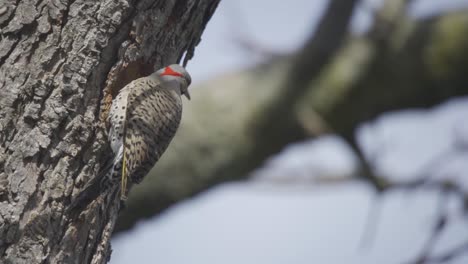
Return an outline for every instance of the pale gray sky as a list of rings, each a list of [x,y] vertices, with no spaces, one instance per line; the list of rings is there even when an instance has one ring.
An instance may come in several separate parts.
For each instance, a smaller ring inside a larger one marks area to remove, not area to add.
[[[203,264],[290,264],[328,263],[333,264],[393,264],[408,260],[419,249],[430,230],[434,218],[437,193],[421,191],[414,195],[398,192],[383,199],[381,214],[376,235],[370,247],[361,249],[360,243],[369,209],[374,196],[367,187],[357,184],[346,186],[324,187],[309,186],[281,188],[270,185],[245,183],[224,185],[175,206],[157,218],[139,223],[134,229],[117,237],[113,242],[112,264],[136,263]],[[275,51],[288,52],[298,48],[308,36],[323,9],[324,0],[296,0],[282,1],[260,0],[222,0],[219,8],[210,22],[194,57],[188,67],[196,83],[229,71],[239,69],[258,62],[259,58],[240,50],[234,38],[247,36],[261,46]],[[389,115],[362,129],[361,140],[369,151],[382,153],[378,160],[379,168],[400,178],[412,175],[423,167],[436,153],[449,149],[452,143],[454,127],[458,126],[468,115],[468,98],[438,108],[429,112],[414,111]],[[260,171],[258,175],[285,177],[302,173],[304,177],[310,177],[310,171],[333,170],[340,172],[349,170],[352,165],[352,159],[343,144],[330,137],[325,139],[287,148],[283,153],[269,162],[268,168]],[[451,201],[454,221],[439,246],[439,250],[466,239],[468,232],[466,221],[456,215],[457,209],[460,205]],[[452,0],[418,0],[413,12],[426,15],[442,8],[468,1]],[[353,21],[355,31],[364,30],[370,19],[362,9]],[[451,164],[457,160],[452,158],[446,171],[460,166]],[[467,257],[452,264],[468,263]]]
[[[189,63],[187,68],[190,72],[195,82],[206,80],[223,73],[242,68],[257,62],[259,58],[240,48],[239,39],[245,38],[269,50],[284,52],[288,52],[297,48],[302,44],[313,27],[323,9],[323,4],[327,0],[302,0],[282,1],[260,0],[222,0],[202,37],[202,42],[196,49],[194,58]]]
[[[238,42],[238,38],[245,38],[269,50],[281,52],[290,52],[301,46],[305,40],[315,28],[315,25],[323,11],[328,0],[290,0],[286,1],[264,0],[222,0],[202,37],[202,41],[196,49],[195,57],[189,63],[187,67],[191,74],[195,83],[212,78],[217,75],[245,67],[258,62],[260,58],[240,48]],[[412,13],[419,16],[432,14],[441,10],[450,10],[468,4],[468,0],[413,0]],[[352,24],[352,30],[359,32],[365,30],[371,21],[370,7],[378,6],[382,0],[365,0],[367,7],[358,6]]]

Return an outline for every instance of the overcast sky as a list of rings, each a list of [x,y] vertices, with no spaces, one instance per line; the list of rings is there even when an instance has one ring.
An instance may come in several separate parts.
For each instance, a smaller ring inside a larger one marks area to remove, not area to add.
[[[256,180],[253,184],[231,184],[221,186],[173,207],[157,218],[142,222],[134,229],[117,237],[113,242],[112,264],[134,263],[247,264],[272,264],[349,263],[353,264],[400,263],[413,257],[421,248],[434,223],[438,193],[421,191],[413,195],[398,192],[381,199],[381,213],[372,239],[362,241],[370,227],[366,219],[375,198],[369,188],[359,184],[315,188],[311,186],[281,187],[264,184],[263,179],[301,174],[305,177],[310,177],[310,170],[334,170],[339,173],[350,169],[353,163],[350,153],[336,138],[329,138],[290,147],[269,162],[266,168],[258,172]],[[256,63],[261,59],[240,48],[236,39],[247,39],[268,50],[286,52],[296,50],[309,35],[324,8],[325,0],[296,0],[282,1],[260,0],[223,0],[204,33],[202,41],[188,67],[196,83]],[[428,112],[414,111],[389,115],[362,129],[361,140],[369,151],[385,150],[378,163],[381,170],[390,172],[397,177],[407,177],[424,168],[430,159],[453,146],[453,129],[464,129],[468,135],[468,127],[461,126],[468,115],[468,98],[447,104]],[[441,250],[466,239],[468,232],[467,222],[457,215],[459,204],[452,200],[453,221],[436,250]],[[468,1],[418,0],[413,11],[417,14],[430,14],[437,10]],[[363,31],[369,22],[369,15],[361,10],[353,22],[353,31]],[[463,167],[467,157],[451,157],[447,170]],[[450,264],[468,263],[468,255],[464,258]]]

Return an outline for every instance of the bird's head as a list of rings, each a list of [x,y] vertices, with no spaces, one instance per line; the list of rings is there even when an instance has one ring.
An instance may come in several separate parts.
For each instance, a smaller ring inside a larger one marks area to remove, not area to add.
[[[188,87],[191,83],[191,77],[189,73],[181,66],[177,64],[172,64],[161,69],[156,72],[160,77],[162,80],[169,81],[176,81],[180,83],[181,94],[185,95],[190,101],[190,95],[188,91]]]

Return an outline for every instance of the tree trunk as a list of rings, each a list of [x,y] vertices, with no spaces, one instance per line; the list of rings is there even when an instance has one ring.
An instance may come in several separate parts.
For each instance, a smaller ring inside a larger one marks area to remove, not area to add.
[[[65,213],[67,207],[86,182],[96,175],[109,152],[109,148],[105,138],[102,119],[106,109],[100,106],[102,102],[108,102],[117,91],[133,79],[143,76],[164,65],[180,61],[185,51],[185,61],[191,58],[205,26],[220,0],[142,0],[138,1],[124,0],[79,1],[61,0],[8,0],[0,5],[0,234],[0,263],[106,263],[110,256],[110,238],[118,212],[119,202],[100,197],[83,211],[70,215]]]

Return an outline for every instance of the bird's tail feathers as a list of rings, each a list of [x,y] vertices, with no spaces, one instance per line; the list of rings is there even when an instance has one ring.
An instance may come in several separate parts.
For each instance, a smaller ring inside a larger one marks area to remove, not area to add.
[[[125,202],[127,198],[127,184],[128,178],[126,166],[126,156],[124,151],[123,156],[122,166],[121,183],[121,192],[120,197],[121,201]]]
[[[115,164],[114,164],[113,160],[109,160],[105,165],[100,171],[97,176],[91,179],[80,192],[72,201],[68,208],[68,212],[77,208],[84,208],[90,203],[97,198],[100,194],[105,192],[111,185],[110,180],[114,171]]]

